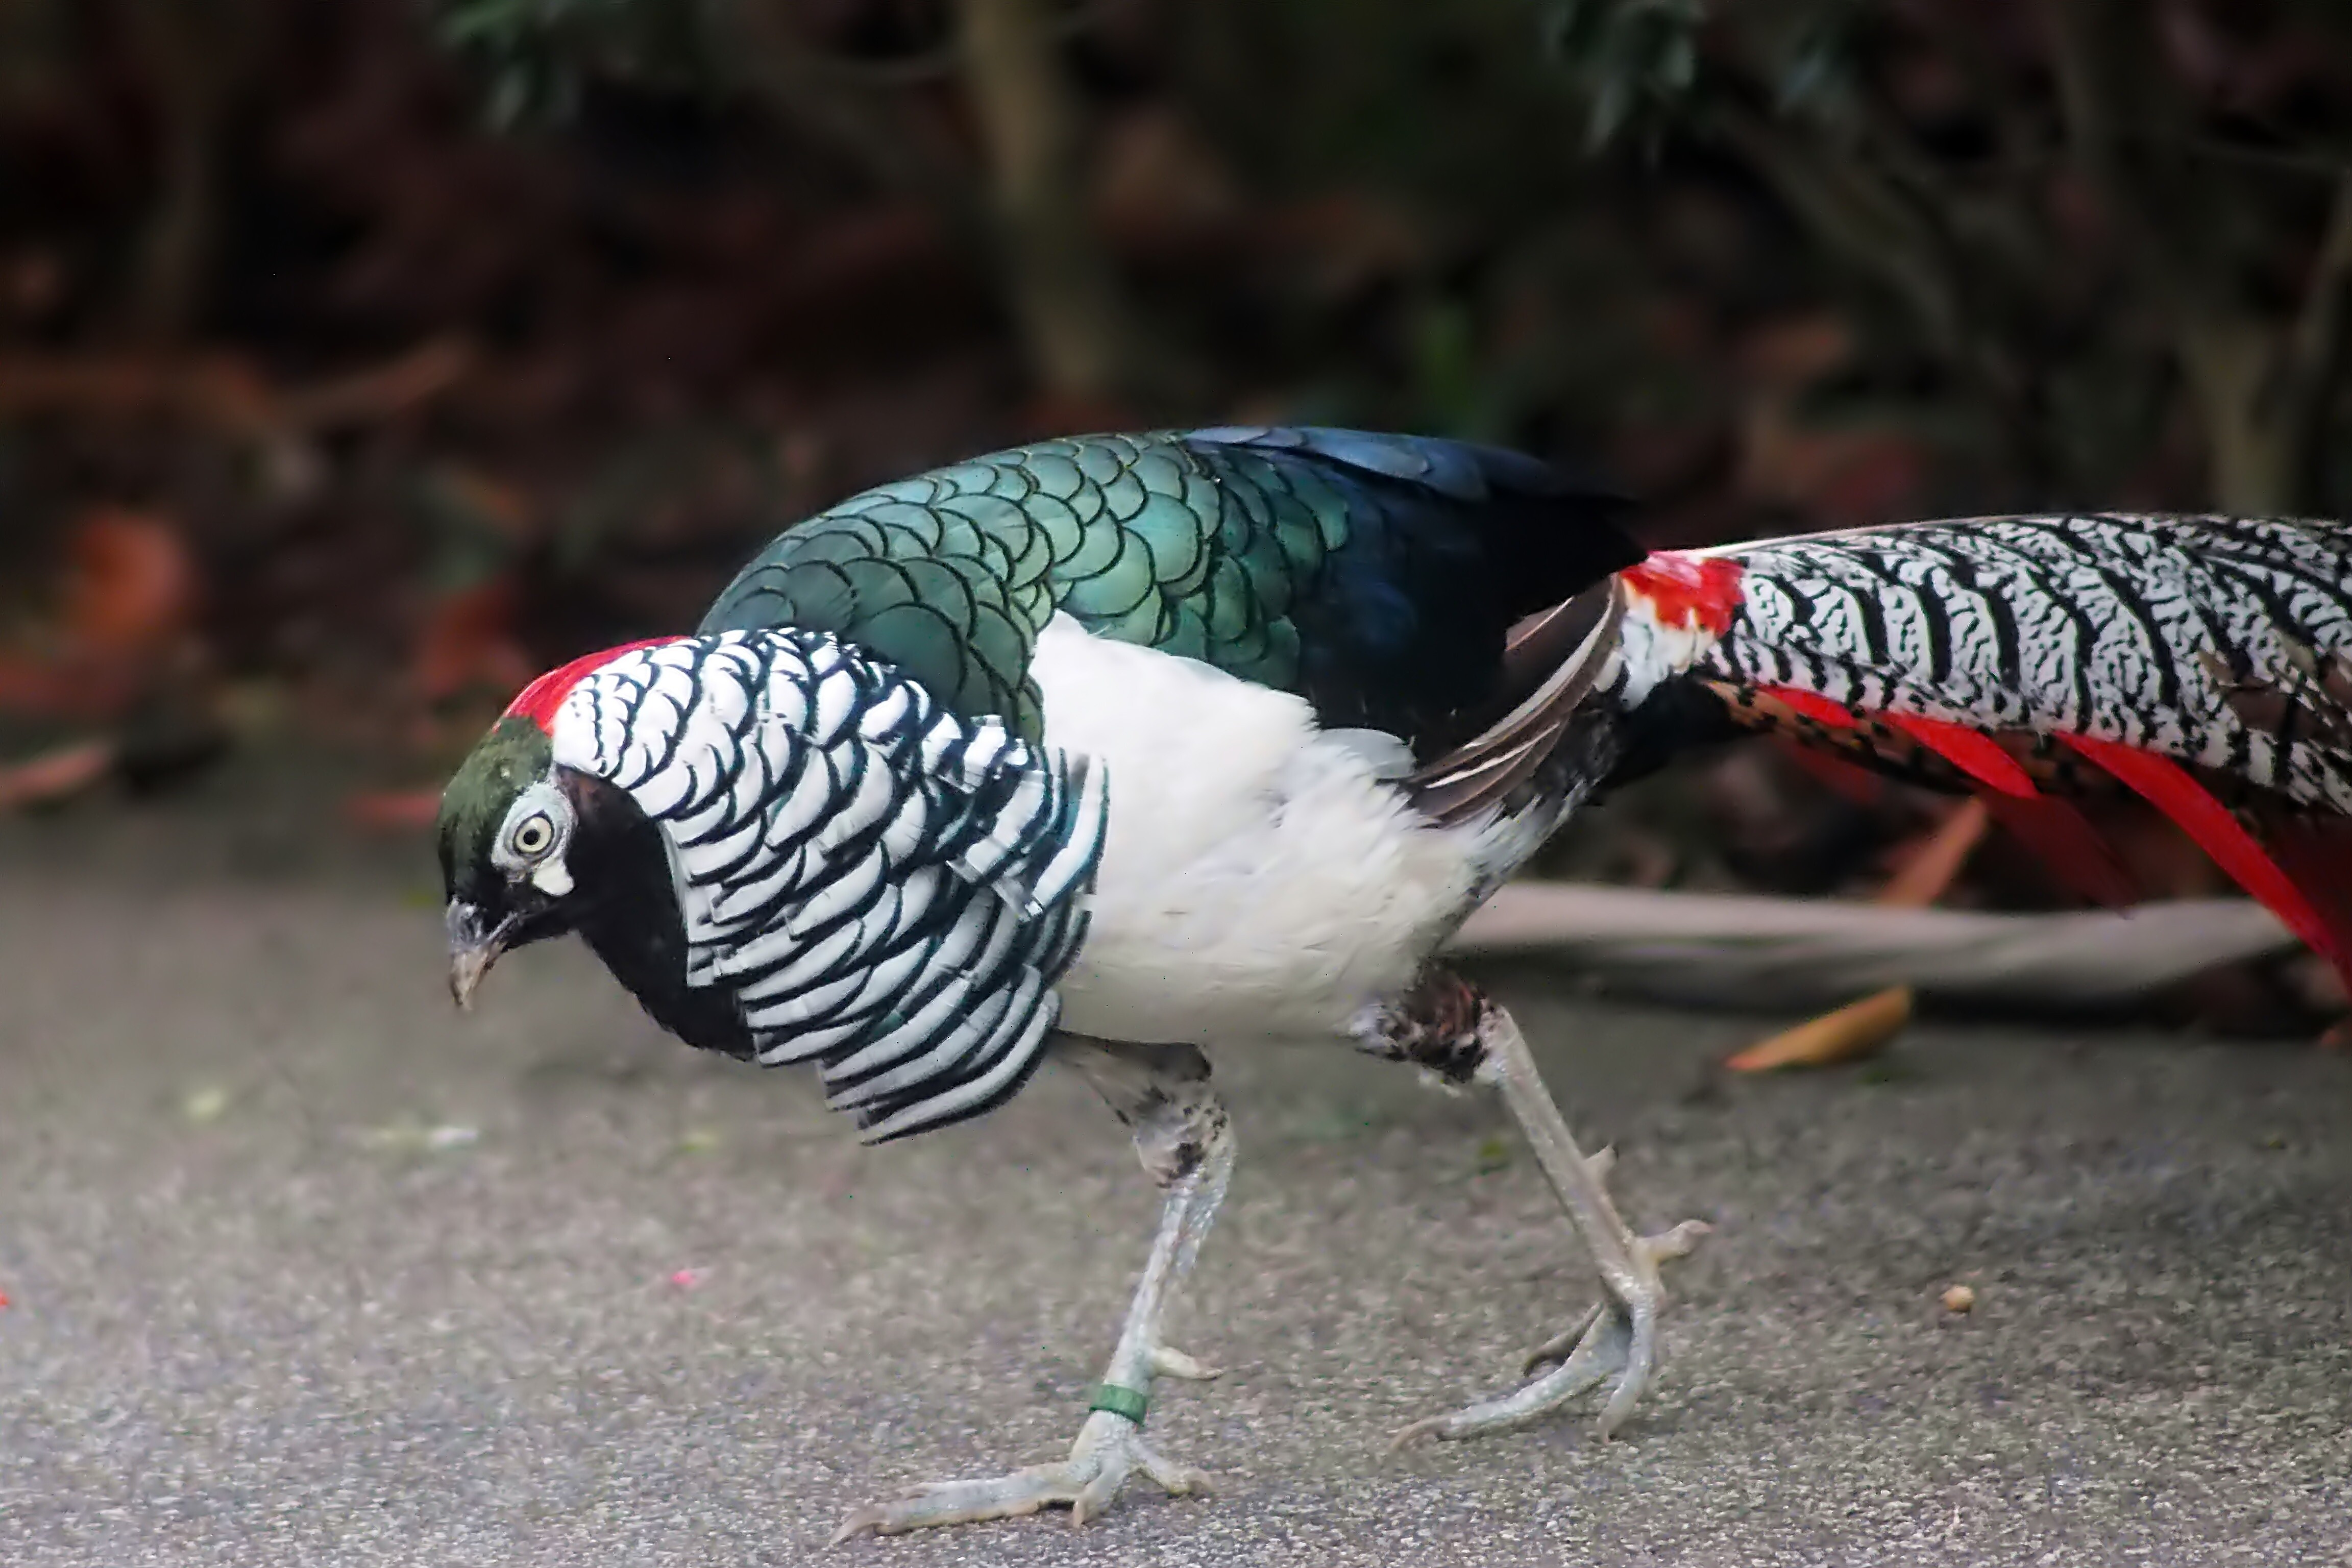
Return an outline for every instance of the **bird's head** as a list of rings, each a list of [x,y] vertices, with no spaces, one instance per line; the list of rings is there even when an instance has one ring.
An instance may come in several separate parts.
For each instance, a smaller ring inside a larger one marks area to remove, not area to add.
[[[499,721],[468,755],[445,790],[437,819],[438,849],[445,883],[453,997],[467,1007],[482,976],[506,950],[572,930],[581,893],[571,859],[581,827],[581,781],[574,771],[554,763],[550,735],[528,716],[510,715]]]

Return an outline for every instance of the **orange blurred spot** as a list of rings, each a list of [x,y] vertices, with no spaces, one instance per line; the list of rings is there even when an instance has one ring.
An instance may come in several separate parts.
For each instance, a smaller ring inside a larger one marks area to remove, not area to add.
[[[345,798],[342,810],[345,820],[352,826],[370,831],[404,833],[430,830],[437,816],[442,794],[436,787],[410,790],[358,792]]]
[[[412,661],[411,679],[417,694],[429,703],[445,700],[476,688],[509,694],[525,685],[536,672],[533,662],[512,634],[516,595],[509,580],[499,578],[446,595],[429,611],[420,629]]]
[[[175,524],[162,515],[103,507],[83,515],[66,541],[66,570],[58,591],[57,635],[50,648],[40,652],[0,652],[0,709],[63,717],[102,718],[120,713],[152,686],[169,656],[182,649],[193,626],[199,583],[197,569]]]
[[[68,544],[68,570],[62,609],[65,632],[80,652],[129,658],[141,658],[161,651],[189,626],[197,596],[197,572],[177,527],[162,515],[103,508],[87,514],[75,528]]]

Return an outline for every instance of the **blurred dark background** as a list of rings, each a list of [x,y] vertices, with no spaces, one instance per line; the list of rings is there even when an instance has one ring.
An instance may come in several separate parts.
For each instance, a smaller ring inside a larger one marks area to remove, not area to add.
[[[740,557],[782,524],[864,485],[1027,437],[1112,426],[1282,419],[1414,429],[1506,443],[1595,466],[1641,497],[1657,544],[2035,506],[2344,512],[2352,489],[2346,342],[2352,266],[2352,14],[2327,0],[0,0],[0,809],[174,783],[225,751],[294,743],[359,758],[383,784],[425,785],[530,672],[586,647],[686,625]],[[1825,891],[1873,885],[1940,807],[1757,751],[1560,851],[1560,866],[1620,880]],[[2026,908],[2063,900],[1994,844],[1954,897]],[[2212,891],[2210,868],[2152,825],[2141,851],[2161,892]],[[414,829],[432,802],[424,788],[351,797],[352,826]]]

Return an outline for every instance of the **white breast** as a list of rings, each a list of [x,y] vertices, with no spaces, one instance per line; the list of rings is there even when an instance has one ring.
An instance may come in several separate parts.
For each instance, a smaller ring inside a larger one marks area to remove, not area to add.
[[[1192,660],[1093,637],[1058,615],[1039,638],[1032,668],[1043,694],[1047,742],[1103,760],[1109,771],[1109,830],[1084,947],[1060,983],[1063,1027],[1111,1039],[1194,1043],[1339,1035],[1358,1006],[1402,987],[1467,906],[1494,847],[1494,826],[1431,827],[1390,783],[1404,761],[1402,744],[1360,731],[1321,731],[1303,699],[1253,685]]]

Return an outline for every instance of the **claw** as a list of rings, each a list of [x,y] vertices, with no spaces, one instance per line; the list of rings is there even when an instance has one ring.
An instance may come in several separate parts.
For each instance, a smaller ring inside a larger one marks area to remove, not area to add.
[[[1507,1394],[1405,1426],[1390,1440],[1392,1453],[1427,1439],[1455,1440],[1527,1425],[1569,1400],[1615,1378],[1595,1428],[1604,1441],[1622,1424],[1641,1397],[1656,1369],[1656,1320],[1664,1297],[1659,1265],[1688,1255],[1713,1228],[1705,1222],[1689,1219],[1659,1235],[1625,1238],[1638,1283],[1592,1307],[1565,1331],[1534,1348],[1524,1360],[1521,1386]],[[1605,1149],[1584,1163],[1596,1178],[1606,1173],[1612,1155]]]
[[[1156,1375],[1185,1381],[1212,1381],[1223,1375],[1223,1369],[1207,1366],[1186,1354],[1171,1347],[1160,1345],[1152,1350],[1153,1370]]]
[[[1418,1421],[1399,1431],[1391,1443],[1392,1452],[1430,1437],[1457,1440],[1528,1425],[1567,1401],[1619,1374],[1619,1380],[1599,1426],[1603,1439],[1644,1390],[1654,1359],[1648,1342],[1654,1336],[1654,1317],[1610,1303],[1591,1310],[1585,1319],[1574,1349],[1558,1366],[1508,1394],[1449,1413]]]
[[[887,1515],[884,1505],[866,1505],[852,1511],[827,1542],[828,1547],[836,1547],[862,1532],[872,1531],[879,1534]]]
[[[1475,1006],[1480,1055],[1477,1076],[1498,1089],[1564,1211],[1590,1250],[1606,1298],[1571,1331],[1538,1347],[1527,1360],[1526,1381],[1510,1393],[1402,1429],[1392,1442],[1400,1447],[1430,1436],[1453,1439],[1523,1426],[1614,1377],[1598,1425],[1603,1438],[1617,1427],[1639,1399],[1656,1366],[1656,1324],[1664,1296],[1660,1264],[1688,1253],[1707,1227],[1691,1221],[1656,1237],[1640,1237],[1626,1226],[1603,1182],[1614,1166],[1613,1150],[1585,1155],[1543,1083],[1532,1053],[1509,1012],[1441,969],[1433,979],[1451,982]]]
[[[1714,1227],[1706,1222],[1694,1219],[1681,1222],[1668,1231],[1656,1236],[1640,1238],[1641,1247],[1654,1264],[1685,1257],[1695,1250],[1701,1239],[1713,1232]]]
[[[1213,1479],[1206,1471],[1195,1467],[1166,1459],[1147,1448],[1141,1456],[1141,1468],[1149,1479],[1171,1496],[1206,1496],[1214,1491]]]
[[[1521,1370],[1521,1378],[1531,1379],[1564,1362],[1588,1332],[1604,1309],[1604,1304],[1597,1303],[1571,1327],[1532,1349],[1524,1359]]]
[[[863,1532],[895,1534],[929,1527],[1023,1516],[1056,1504],[1070,1506],[1075,1527],[1102,1515],[1129,1476],[1139,1473],[1171,1495],[1201,1494],[1211,1489],[1210,1477],[1199,1469],[1166,1459],[1143,1442],[1139,1428],[1121,1415],[1095,1411],[1064,1459],[1029,1467],[1001,1478],[930,1483],[912,1488],[895,1501],[857,1509],[844,1521],[828,1543],[837,1545]]]
[[[1454,1418],[1451,1413],[1414,1421],[1395,1432],[1390,1440],[1389,1452],[1397,1453],[1415,1446],[1430,1437],[1439,1436]]]

